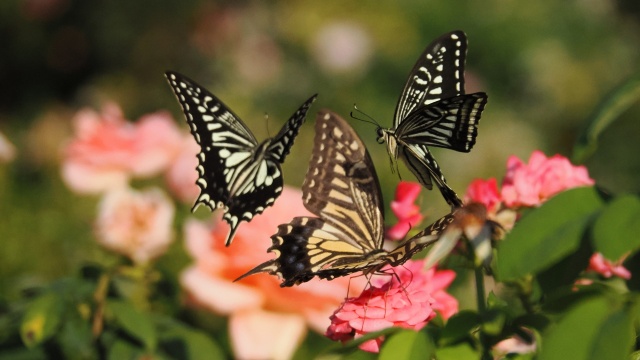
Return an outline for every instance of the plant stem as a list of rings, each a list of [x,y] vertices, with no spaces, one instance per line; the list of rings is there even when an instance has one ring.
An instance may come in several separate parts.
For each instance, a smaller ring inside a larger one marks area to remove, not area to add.
[[[477,298],[477,311],[481,314],[485,312],[486,310],[485,294],[484,279],[482,268],[476,266],[475,271],[476,294]]]

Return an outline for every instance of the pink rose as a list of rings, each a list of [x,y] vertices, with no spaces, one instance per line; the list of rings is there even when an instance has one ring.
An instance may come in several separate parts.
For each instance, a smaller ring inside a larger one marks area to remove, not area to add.
[[[590,259],[589,266],[587,271],[592,271],[600,274],[606,278],[609,278],[613,276],[617,276],[624,279],[629,280],[631,277],[631,273],[622,264],[626,256],[616,262],[612,262],[607,259],[600,253],[594,253]]]
[[[491,178],[486,180],[482,179],[474,179],[467,189],[464,199],[465,203],[474,202],[484,204],[489,213],[495,214],[501,202],[500,193],[498,189],[496,178]]]
[[[398,219],[398,223],[387,230],[386,234],[389,239],[400,240],[404,238],[411,228],[419,225],[423,218],[419,206],[415,205],[415,202],[421,191],[421,187],[418,183],[406,181],[401,181],[396,188],[395,199],[391,203],[391,208]]]
[[[535,337],[532,331],[525,328],[520,329],[525,332],[530,334],[533,341],[529,342],[517,335],[511,337],[501,341],[494,346],[492,350],[495,359],[505,359],[508,354],[526,354],[535,352],[537,347],[535,341]]]
[[[410,329],[420,330],[432,319],[436,316],[435,310],[440,312],[443,318],[447,319],[458,311],[458,301],[445,291],[455,278],[455,272],[450,270],[438,271],[434,268],[424,271],[424,261],[413,261],[409,260],[401,267],[385,268],[394,272],[395,276],[378,276],[372,285],[355,298],[348,298],[334,313],[331,317],[331,324],[326,332],[326,336],[333,340],[340,341],[345,341],[360,337],[368,333],[377,331],[394,326]],[[368,341],[362,344],[359,348],[371,352],[378,352],[383,339],[382,337],[377,339]]]
[[[107,248],[127,256],[136,263],[144,263],[164,253],[173,239],[172,228],[174,213],[174,205],[160,189],[154,188],[140,192],[125,187],[112,190],[106,193],[99,205],[99,212],[96,224],[98,242]]]
[[[196,169],[198,164],[197,155],[200,151],[200,148],[191,134],[187,134],[183,139],[180,151],[174,160],[170,165],[166,173],[165,177],[168,187],[177,198],[186,203],[193,204],[200,193],[200,188],[195,184],[198,177],[198,173]]]
[[[276,233],[278,225],[289,222],[293,217],[310,215],[302,203],[302,194],[300,190],[285,186],[281,195],[275,203],[251,221],[239,227],[232,246],[226,248],[224,244],[228,231],[228,224],[219,220],[213,230],[200,221],[190,220],[185,225],[186,248],[195,262],[181,273],[180,281],[193,304],[206,308],[218,314],[229,316],[229,331],[235,358],[290,358],[299,343],[305,337],[307,325],[320,333],[328,326],[331,313],[347,295],[347,289],[362,289],[361,279],[338,278],[332,281],[314,280],[292,288],[281,288],[279,278],[265,274],[248,277],[238,282],[232,281],[264,261],[271,259],[276,255],[265,251],[272,243],[270,236]],[[282,337],[286,332],[286,342]]]
[[[559,192],[579,186],[593,185],[594,181],[589,176],[587,170],[584,166],[572,166],[568,159],[559,155],[548,158],[540,151],[534,151],[529,160],[529,164],[525,164],[514,155],[509,158],[507,164],[507,172],[504,179],[502,189],[502,200],[508,207],[529,206],[537,206]]]
[[[125,121],[120,107],[113,103],[105,105],[101,114],[89,109],[80,110],[74,118],[75,138],[65,147],[62,175],[68,186],[75,191],[85,193],[95,193],[126,184],[131,176],[146,177],[156,174],[168,165],[176,155],[180,147],[181,136],[171,116],[166,112],[160,112],[143,116],[136,124]]]
[[[8,162],[12,161],[15,157],[16,151],[14,146],[1,132],[0,135],[0,162],[8,163]]]

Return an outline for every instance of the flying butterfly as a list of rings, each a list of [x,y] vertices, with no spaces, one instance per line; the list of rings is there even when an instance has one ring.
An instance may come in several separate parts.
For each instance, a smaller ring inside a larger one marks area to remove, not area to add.
[[[236,281],[253,274],[264,272],[282,277],[281,287],[293,286],[310,280],[315,276],[324,279],[331,279],[360,271],[369,274],[377,272],[386,265],[396,266],[404,263],[416,253],[437,240],[439,235],[455,217],[448,214],[412,238],[404,240],[391,250],[384,250],[384,226],[381,190],[372,160],[365,146],[354,130],[337,114],[324,110],[319,113],[316,120],[316,131],[312,156],[302,189],[304,206],[318,217],[296,217],[290,223],[280,225],[277,233],[271,237],[273,244],[267,251],[277,254],[276,258],[259,265],[240,277]]]
[[[292,147],[295,138],[310,106],[316,100],[317,94],[305,101],[291,117],[275,137],[266,139],[259,144],[251,132],[238,116],[233,113],[222,101],[194,81],[183,75],[169,70],[165,74],[177,98],[181,105],[191,132],[201,149],[197,157],[199,161],[197,168],[199,176],[197,183],[201,191],[193,207],[192,212],[202,203],[212,210],[224,208],[223,219],[231,226],[225,245],[230,245],[240,222],[251,221],[254,216],[263,212],[266,207],[271,206],[282,191],[283,184],[281,164]]]
[[[462,202],[453,189],[449,187],[439,166],[426,146],[440,147],[468,153],[475,144],[477,133],[477,126],[488,98],[484,92],[464,95],[464,68],[467,49],[467,41],[465,33],[461,31],[453,31],[440,37],[428,45],[412,69],[397,104],[392,129],[377,128],[378,143],[386,143],[392,165],[400,157],[424,187],[432,190],[432,179],[439,188],[445,200],[454,209],[462,206]]]

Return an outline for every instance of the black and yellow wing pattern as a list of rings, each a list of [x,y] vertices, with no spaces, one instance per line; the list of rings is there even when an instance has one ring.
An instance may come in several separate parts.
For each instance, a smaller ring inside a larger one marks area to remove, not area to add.
[[[267,272],[283,279],[281,286],[293,286],[310,280],[316,276],[323,279],[331,279],[360,271],[368,274],[379,270],[387,264],[394,266],[404,263],[416,253],[437,240],[438,236],[454,218],[450,213],[412,238],[402,241],[392,250],[383,249],[384,236],[383,211],[381,190],[372,160],[362,141],[352,128],[337,114],[324,110],[319,113],[316,120],[316,131],[312,156],[303,187],[303,202],[306,208],[318,217],[296,217],[290,223],[280,225],[276,234],[271,237],[274,244],[267,251],[275,253],[277,257],[256,267],[238,279],[261,272]]]
[[[475,144],[478,124],[488,96],[484,93],[465,94],[464,81],[464,70],[467,48],[467,38],[463,31],[454,31],[443,35],[428,45],[412,69],[397,104],[394,117],[393,128],[389,129],[378,128],[378,142],[385,143],[392,161],[401,158],[424,187],[432,189],[434,181],[448,204],[455,208],[462,207],[462,202],[455,192],[449,186],[438,164],[430,153],[428,146],[440,147],[468,153]]]
[[[181,105],[192,134],[201,148],[198,156],[199,164],[197,168],[199,176],[197,183],[201,192],[194,205],[194,209],[202,203],[212,210],[224,208],[223,218],[230,226],[230,231],[225,244],[230,244],[241,221],[250,221],[255,215],[263,212],[265,208],[271,206],[282,191],[283,184],[281,164],[290,150],[300,127],[304,121],[308,110],[318,95],[314,95],[302,104],[286,123],[276,136],[259,143],[246,125],[219,99],[194,81],[177,72],[167,71],[166,76],[172,89]]]

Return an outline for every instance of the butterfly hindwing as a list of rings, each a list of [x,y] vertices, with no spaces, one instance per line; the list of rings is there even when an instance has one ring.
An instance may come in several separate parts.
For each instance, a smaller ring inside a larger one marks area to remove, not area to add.
[[[407,146],[418,144],[445,148],[463,152],[469,152],[475,143],[478,131],[477,127],[487,99],[486,93],[476,93],[468,95],[461,95],[441,100],[428,106],[422,107],[410,114],[408,118],[400,124],[395,133],[399,140]]]
[[[299,128],[302,124],[310,105],[316,100],[316,94],[307,100],[292,116],[275,138],[266,140],[259,144],[247,126],[220,100],[203,87],[187,77],[175,72],[166,72],[169,83],[181,105],[192,134],[199,145],[201,150],[197,156],[199,163],[197,169],[199,177],[196,183],[201,191],[194,205],[194,209],[202,203],[212,210],[223,208],[225,212],[223,218],[231,228],[225,244],[229,245],[241,221],[250,221],[255,215],[263,212],[266,207],[271,206],[282,190],[283,183],[280,163],[289,152]]]

